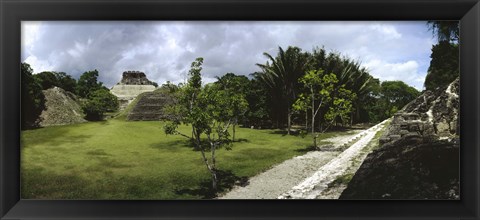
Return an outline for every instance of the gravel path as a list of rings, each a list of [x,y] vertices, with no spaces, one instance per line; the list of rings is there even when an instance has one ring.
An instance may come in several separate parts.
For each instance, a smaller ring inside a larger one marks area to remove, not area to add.
[[[372,139],[379,130],[382,129],[387,120],[366,130],[361,130],[341,136],[326,139],[326,141],[332,142],[335,148],[347,145],[351,145],[348,149],[342,152],[334,151],[317,151],[309,152],[301,156],[297,156],[291,159],[287,160],[260,174],[249,179],[249,185],[242,187],[236,186],[229,192],[217,199],[285,199],[289,198],[306,199],[312,199],[316,198],[327,188],[327,184],[333,181],[345,171],[348,166],[348,162],[358,156],[360,152]]]
[[[337,151],[312,151],[301,156],[297,156],[291,159],[287,160],[260,174],[249,179],[249,185],[243,187],[237,186],[226,194],[217,199],[277,199],[278,196],[294,187],[307,177],[311,176],[323,166],[341,153]],[[335,147],[341,146],[347,142],[352,142],[363,130],[351,131],[346,135],[338,136],[324,140],[327,141],[332,142]]]
[[[280,199],[316,199],[324,190],[328,188],[328,184],[332,182],[346,171],[350,161],[361,155],[361,150],[367,146],[369,142],[373,139],[376,133],[381,130],[388,119],[358,134],[359,138],[355,143],[346,150],[323,166],[319,170],[299,184],[295,186],[289,191],[278,197]]]

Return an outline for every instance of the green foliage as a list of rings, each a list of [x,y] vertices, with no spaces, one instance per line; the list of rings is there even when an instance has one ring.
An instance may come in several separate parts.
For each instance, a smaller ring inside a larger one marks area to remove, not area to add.
[[[215,153],[218,148],[224,147],[230,150],[231,146],[230,134],[228,130],[231,125],[235,123],[235,119],[240,115],[245,112],[248,105],[242,94],[235,94],[229,89],[222,89],[222,84],[209,84],[202,88],[201,81],[201,74],[203,58],[197,58],[192,64],[189,73],[188,83],[180,87],[178,91],[174,93],[177,102],[168,106],[163,110],[170,116],[170,121],[163,126],[165,134],[177,134],[189,139],[200,152],[205,165],[211,174],[212,180],[212,188],[216,191],[218,182],[217,177],[216,160]],[[191,136],[177,131],[180,124],[192,125],[192,132]],[[206,151],[210,151],[210,156],[206,156]],[[206,140],[202,139],[202,136],[207,136]]]
[[[407,104],[419,96],[420,92],[401,81],[384,81],[376,94],[377,98],[373,101],[368,103],[369,109],[370,118],[374,121],[380,121],[390,117],[399,110],[403,108]]]
[[[395,106],[399,109],[400,109],[414,99],[420,95],[420,92],[413,87],[409,86],[402,81],[384,81],[381,85],[381,92],[382,98],[386,99],[389,103]]]
[[[58,87],[75,94],[76,92],[76,80],[71,76],[64,72],[45,71],[34,75],[36,81],[41,85],[43,91],[44,90],[49,89],[49,88]]]
[[[369,120],[369,119],[366,113],[368,106],[363,104],[372,98],[372,92],[379,84],[379,80],[372,77],[368,72],[366,68],[362,67],[359,62],[346,57],[342,57],[341,54],[334,52],[327,53],[324,48],[316,48],[313,50],[311,62],[312,69],[322,69],[328,73],[335,73],[338,80],[338,85],[344,85],[346,89],[355,93],[357,98],[353,101],[352,105],[355,112],[352,115],[352,122],[364,122]]]
[[[47,71],[45,72],[41,72],[37,74],[34,75],[35,79],[41,86],[43,91],[44,90],[45,90],[53,87],[58,85],[59,84],[57,79],[54,73],[52,72]]]
[[[434,90],[446,86],[459,76],[459,21],[428,21],[427,24],[435,35],[437,36],[438,44],[432,46],[431,62],[430,63],[424,85],[426,90]]]
[[[200,89],[201,87],[202,82],[201,81],[201,72],[202,68],[201,66],[203,63],[203,58],[199,57],[191,64],[191,68],[189,71],[189,76],[188,83],[189,87],[193,88],[194,89]]]
[[[178,86],[174,84],[169,81],[167,81],[167,82],[161,85],[157,90],[162,91],[164,91],[170,94],[174,94],[175,93],[179,90],[179,86]]]
[[[342,124],[348,122],[350,119],[350,114],[352,111],[353,105],[353,101],[357,98],[356,94],[349,90],[345,89],[345,85],[342,85],[334,96],[332,105],[329,108],[324,117],[326,122],[330,121],[339,120]]]
[[[238,76],[232,73],[227,73],[221,77],[217,77],[217,80],[214,85],[220,90],[222,90],[226,93],[227,97],[227,108],[229,111],[226,115],[233,120],[232,126],[234,127],[232,140],[235,141],[235,127],[239,122],[239,120],[243,121],[247,115],[247,111],[249,110],[249,104],[246,98],[249,93],[250,81],[246,76]]]
[[[263,83],[266,89],[267,99],[266,105],[270,120],[275,121],[278,128],[285,123],[291,113],[300,114],[299,109],[288,109],[301,103],[296,103],[300,95],[306,92],[299,79],[309,70],[317,70],[321,69],[328,73],[334,73],[338,81],[336,85],[344,85],[345,89],[349,90],[356,95],[356,99],[352,103],[352,111],[350,116],[351,122],[365,122],[369,120],[368,107],[364,103],[375,99],[372,91],[379,85],[379,81],[371,76],[365,68],[361,66],[359,62],[343,56],[336,52],[326,52],[324,48],[314,48],[312,52],[301,52],[300,48],[292,47],[291,51],[284,51],[281,47],[278,54],[275,58],[267,54],[265,54],[269,60],[266,64],[256,64],[263,70],[254,74],[255,79]],[[329,106],[324,106],[319,110],[324,113],[329,111]],[[300,120],[307,120],[307,118],[300,118]]]
[[[22,129],[32,128],[38,126],[36,121],[40,114],[43,109],[44,101],[44,96],[42,92],[42,87],[32,74],[33,74],[33,70],[28,63],[21,63],[21,125]]]
[[[349,119],[348,115],[352,109],[352,102],[357,96],[349,90],[345,89],[345,85],[337,85],[338,81],[337,76],[333,73],[326,74],[321,68],[317,70],[311,70],[306,72],[305,75],[300,78],[299,81],[306,89],[305,93],[300,94],[299,97],[293,105],[293,109],[300,111],[305,111],[305,115],[311,109],[311,133],[313,136],[313,147],[317,146],[317,136],[315,132],[315,124],[316,118],[322,107],[329,110],[322,115],[320,122],[323,123],[323,126],[328,128],[338,117],[342,122]],[[325,130],[320,131],[324,132]]]
[[[431,62],[430,63],[424,85],[426,90],[432,90],[446,86],[449,84],[459,76],[459,44],[450,43],[447,41],[442,41],[438,44],[432,46]]]
[[[309,54],[304,52],[300,48],[289,46],[285,52],[280,46],[279,51],[276,57],[264,52],[264,55],[270,60],[265,64],[256,64],[262,71],[254,74],[255,78],[263,83],[269,89],[271,116],[276,122],[277,127],[283,127],[286,121],[288,134],[290,132],[291,124],[291,118],[293,113],[292,109],[292,105],[297,98],[298,91],[300,87],[298,79],[303,76],[309,65]]]
[[[459,21],[455,21],[448,20],[444,21],[428,21],[427,24],[432,32],[433,32],[433,34],[437,36],[438,42],[446,41],[447,42],[457,42],[459,39],[459,25],[460,25]]]
[[[53,72],[54,76],[55,75],[57,82],[57,86],[67,91],[71,92],[75,94],[76,92],[76,85],[77,83],[75,79],[71,76],[64,72]]]
[[[76,94],[83,98],[85,98],[89,97],[90,93],[99,89],[102,88],[102,83],[97,81],[99,74],[97,70],[92,70],[94,71],[88,71],[83,73],[80,77],[77,84],[76,89]]]
[[[246,120],[245,125],[257,127],[267,127],[270,123],[268,104],[268,88],[264,87],[262,82],[254,78],[250,80],[247,92],[245,98],[247,100],[249,108],[245,114],[246,116]]]
[[[118,109],[119,105],[117,97],[110,93],[110,91],[102,88],[94,91],[90,93],[88,99],[84,100],[82,104],[82,108],[86,116],[86,120],[102,120],[104,113],[114,111]]]

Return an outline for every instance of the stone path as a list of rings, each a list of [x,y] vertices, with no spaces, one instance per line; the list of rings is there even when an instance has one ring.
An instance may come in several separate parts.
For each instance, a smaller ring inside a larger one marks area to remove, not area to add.
[[[326,139],[326,141],[333,142],[336,148],[345,144],[350,144],[356,141],[352,146],[343,152],[333,151],[315,151],[287,160],[260,174],[249,179],[249,185],[243,187],[237,186],[225,195],[219,197],[218,199],[266,199],[289,198],[299,198],[304,195],[297,192],[305,192],[305,197],[310,191],[307,183],[316,184],[319,176],[319,172],[327,171],[336,177],[335,173],[328,170],[333,169],[339,169],[343,161],[356,155],[355,152],[361,150],[363,145],[365,145],[371,140],[370,136],[375,134],[383,125],[384,122],[363,131],[359,131],[342,136]],[[308,197],[309,199],[313,194]],[[319,181],[322,183],[325,181]]]
[[[355,159],[374,137],[376,133],[382,129],[384,125],[388,120],[386,120],[358,134],[361,138],[346,150],[323,166],[319,170],[299,184],[295,186],[289,191],[279,196],[278,199],[316,199],[324,190],[328,188],[328,184],[332,182],[347,170],[349,161]]]

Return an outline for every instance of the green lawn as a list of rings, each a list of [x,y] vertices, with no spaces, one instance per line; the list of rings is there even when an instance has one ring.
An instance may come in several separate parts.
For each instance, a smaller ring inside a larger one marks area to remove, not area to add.
[[[210,190],[211,180],[199,152],[190,147],[186,139],[180,136],[165,135],[162,129],[162,122],[128,122],[116,119],[105,121],[53,127],[22,131],[21,170],[22,198],[27,199],[187,199],[210,198],[214,196]],[[232,150],[221,149],[217,151],[217,164],[221,172],[220,190],[227,190],[236,181],[243,180],[296,155],[304,154],[312,141],[310,136],[305,137],[282,135],[280,130],[257,130],[245,128],[238,128],[236,136],[239,141],[234,143]],[[188,134],[191,128],[184,126],[179,129]],[[322,134],[321,138],[329,137],[339,133]]]

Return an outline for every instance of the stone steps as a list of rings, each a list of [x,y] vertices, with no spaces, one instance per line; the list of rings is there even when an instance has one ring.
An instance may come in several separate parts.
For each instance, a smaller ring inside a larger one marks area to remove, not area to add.
[[[132,121],[156,121],[161,120],[166,118],[163,111],[164,106],[172,100],[167,94],[159,92],[148,92],[144,93],[127,117],[127,120]]]

